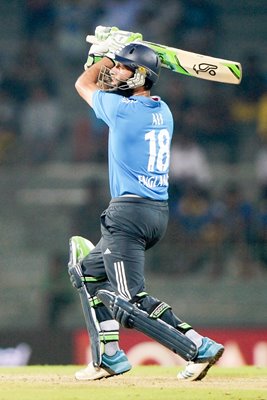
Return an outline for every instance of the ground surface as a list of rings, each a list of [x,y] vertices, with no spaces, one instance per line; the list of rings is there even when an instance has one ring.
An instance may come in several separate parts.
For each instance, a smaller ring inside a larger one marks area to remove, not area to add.
[[[77,367],[71,366],[59,366],[55,367],[43,366],[39,367],[0,368],[0,400],[18,399],[23,400],[42,400],[46,399],[53,400],[67,400],[94,399],[98,400],[143,399],[152,400],[165,399],[170,400],[175,399],[192,400],[216,399],[243,400],[247,399],[254,400],[267,400],[267,368],[245,367],[238,369],[234,369],[214,367],[202,382],[181,382],[176,379],[177,368],[149,367],[137,367],[127,374],[93,382],[79,382],[75,381],[73,374]]]

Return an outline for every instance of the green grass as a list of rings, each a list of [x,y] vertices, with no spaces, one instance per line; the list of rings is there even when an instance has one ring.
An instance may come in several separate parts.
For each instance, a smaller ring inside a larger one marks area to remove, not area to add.
[[[236,368],[229,368],[213,367],[206,378],[200,382],[180,382],[176,379],[177,367],[144,366],[135,368],[127,374],[94,382],[76,382],[73,376],[78,366],[29,366],[27,367],[20,367],[0,368],[0,400],[119,400],[172,400],[176,399],[187,400],[219,400],[223,399],[232,400],[267,400],[267,368],[248,367]]]

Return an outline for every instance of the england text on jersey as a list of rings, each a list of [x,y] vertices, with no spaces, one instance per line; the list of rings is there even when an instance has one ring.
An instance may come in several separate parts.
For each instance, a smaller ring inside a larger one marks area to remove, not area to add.
[[[167,186],[169,177],[168,174],[163,174],[165,175],[155,176],[150,177],[143,175],[139,175],[138,177],[139,183],[140,183],[149,188],[151,188],[163,186]]]

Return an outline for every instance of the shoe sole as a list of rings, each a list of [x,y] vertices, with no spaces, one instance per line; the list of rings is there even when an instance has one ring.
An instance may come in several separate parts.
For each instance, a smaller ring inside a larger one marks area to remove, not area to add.
[[[75,379],[78,381],[92,381],[105,379],[120,375],[127,373],[130,369],[117,373],[111,373],[111,371],[104,368],[107,373],[108,371],[109,375],[97,376],[97,373],[95,377],[90,378],[86,378],[82,379],[75,376]]]
[[[116,376],[122,375],[130,371],[130,368],[129,370],[118,373],[112,374],[113,375],[109,375],[105,377],[102,378],[110,378]],[[102,379],[101,377],[100,379]]]
[[[203,379],[207,374],[207,373],[212,366],[220,359],[224,351],[224,350],[223,346],[222,348],[218,350],[217,354],[210,360],[208,365],[207,366],[194,381],[199,381]]]

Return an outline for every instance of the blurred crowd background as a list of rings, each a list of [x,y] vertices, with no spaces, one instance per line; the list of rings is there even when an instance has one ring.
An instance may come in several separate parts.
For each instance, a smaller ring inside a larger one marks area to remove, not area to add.
[[[67,269],[69,236],[81,235],[95,242],[99,239],[99,215],[109,201],[106,159],[106,126],[98,120],[77,94],[74,87],[75,80],[83,70],[89,46],[85,41],[86,34],[93,34],[97,25],[117,26],[123,29],[142,33],[146,40],[168,45],[186,50],[241,62],[243,67],[243,80],[240,86],[213,83],[164,71],[152,94],[159,94],[170,106],[174,114],[175,128],[171,159],[170,184],[170,223],[165,239],[147,257],[147,277],[151,290],[159,288],[175,298],[185,312],[197,322],[218,323],[220,315],[225,323],[234,321],[238,324],[263,323],[259,310],[266,309],[267,300],[263,285],[267,275],[267,27],[267,2],[263,0],[244,0],[240,2],[228,0],[105,0],[2,0],[0,4],[0,206],[0,289],[1,295],[0,314],[2,328],[48,326],[78,326],[83,324],[76,295],[68,282]],[[224,314],[208,312],[205,308],[209,295],[217,308],[229,300],[229,308]],[[248,317],[245,304],[252,288],[256,288],[250,299],[251,309]],[[238,292],[236,315],[229,310]]]

